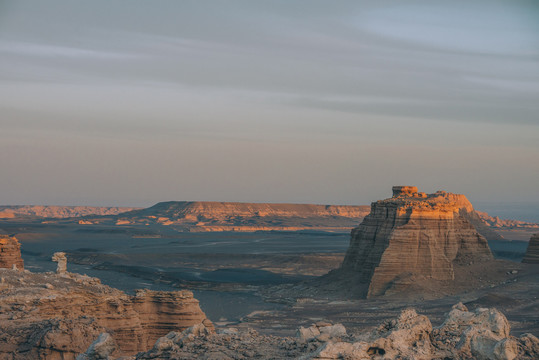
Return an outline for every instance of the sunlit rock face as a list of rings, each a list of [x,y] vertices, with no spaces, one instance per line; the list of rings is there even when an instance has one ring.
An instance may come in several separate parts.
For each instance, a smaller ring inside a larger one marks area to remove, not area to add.
[[[539,234],[534,234],[531,238],[529,242],[527,250],[522,262],[525,263],[539,264]]]
[[[33,359],[55,359],[74,360],[77,355],[85,351],[101,332],[109,332],[117,345],[115,355],[129,355],[148,350],[158,338],[172,331],[181,331],[194,325],[203,323],[207,327],[213,330],[213,325],[201,309],[198,302],[190,291],[176,291],[172,292],[140,290],[133,296],[100,283],[99,279],[68,272],[63,274],[37,273],[0,269],[0,359],[20,360]]]
[[[24,268],[23,261],[21,257],[20,244],[15,237],[0,236],[0,268],[4,268],[11,269],[14,267],[21,270]]]
[[[370,213],[359,226],[352,231],[350,245],[340,269],[347,271],[351,271],[358,275],[360,283],[364,284],[368,297],[383,295],[389,290],[398,292],[398,286],[412,275],[417,274],[434,280],[454,280],[453,266],[457,262],[491,259],[492,255],[486,240],[467,219],[467,214],[473,213],[473,207],[464,195],[454,194],[442,191],[431,194],[418,193],[417,188],[408,186],[398,186],[393,188],[393,197],[372,203]]]

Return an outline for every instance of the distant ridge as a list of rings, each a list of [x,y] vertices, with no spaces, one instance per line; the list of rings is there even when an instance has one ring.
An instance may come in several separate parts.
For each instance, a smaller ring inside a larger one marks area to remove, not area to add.
[[[127,212],[114,217],[117,225],[140,224],[153,224],[172,225],[181,227],[188,231],[245,231],[268,230],[296,230],[309,229],[332,230],[347,230],[357,225],[358,221],[369,213],[370,206],[336,205],[292,204],[258,203],[189,201],[170,201],[160,203],[148,208]]]
[[[170,225],[179,231],[269,231],[273,230],[280,231],[315,230],[332,231],[348,231],[356,226],[370,212],[370,206],[362,205],[334,205],[274,203],[219,202],[214,201],[168,201],[159,203],[147,208],[121,207],[63,206],[33,205],[0,206],[0,221],[39,221],[44,223],[67,222],[77,221],[81,225],[101,224],[106,225]],[[486,213],[464,208],[467,218],[481,234],[489,240],[504,240],[497,230],[508,230],[517,229],[534,230],[539,229],[539,224],[522,222],[517,220],[502,220],[491,217]]]
[[[56,218],[64,218],[79,217],[91,215],[105,216],[108,215],[116,215],[123,212],[139,209],[134,207],[107,207],[85,206],[62,206],[40,205],[0,205],[0,219],[11,219],[23,217]]]

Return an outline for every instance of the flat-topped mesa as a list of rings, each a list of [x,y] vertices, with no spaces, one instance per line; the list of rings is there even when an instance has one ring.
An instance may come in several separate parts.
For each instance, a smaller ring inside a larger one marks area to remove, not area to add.
[[[105,219],[90,219],[98,223],[113,219],[117,225],[144,224],[156,224],[175,226],[177,230],[186,231],[255,231],[282,230],[295,231],[305,229],[335,230],[339,231],[349,229],[357,224],[357,220],[367,215],[369,210],[369,206],[335,205],[296,204],[259,203],[215,202],[198,201],[194,202],[182,201],[170,201],[158,203],[151,207],[145,209],[133,211]]]
[[[523,263],[538,264],[539,264],[539,232],[538,234],[534,234],[530,239],[527,250],[524,257],[522,261]]]
[[[479,234],[465,214],[473,213],[473,207],[465,196],[439,191],[433,194],[420,195],[415,187],[401,186],[393,188],[393,197],[371,203],[371,212],[358,227],[352,231],[349,249],[341,266],[341,270],[352,271],[359,276],[360,285],[364,287],[364,295],[369,296],[383,295],[390,292],[398,291],[410,284],[414,275],[436,280],[454,280],[454,263],[493,259],[485,237]]]
[[[15,237],[11,237],[0,235],[0,268],[4,268],[11,269],[15,268],[20,270],[24,269],[24,264],[21,255],[20,248],[20,244]]]

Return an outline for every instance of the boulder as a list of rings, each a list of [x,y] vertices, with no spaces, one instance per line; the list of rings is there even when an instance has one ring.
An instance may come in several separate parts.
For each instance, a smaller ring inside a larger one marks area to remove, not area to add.
[[[299,328],[296,333],[296,337],[302,342],[311,341],[326,341],[339,339],[347,335],[346,328],[341,324],[337,324],[333,325],[329,323],[323,322],[318,323],[314,324],[307,328],[303,327]]]

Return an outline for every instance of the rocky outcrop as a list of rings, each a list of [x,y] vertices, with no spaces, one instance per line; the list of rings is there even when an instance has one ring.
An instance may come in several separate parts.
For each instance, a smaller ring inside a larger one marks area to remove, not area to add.
[[[10,269],[14,268],[23,270],[24,264],[21,255],[20,248],[20,244],[16,238],[12,237],[4,236],[0,235],[0,268],[5,268]]]
[[[327,341],[331,339],[339,339],[347,335],[346,328],[342,324],[338,324],[332,325],[331,323],[321,322],[313,324],[309,328],[301,327],[297,330],[296,336],[302,341]]]
[[[441,191],[431,194],[418,193],[416,187],[393,187],[394,197],[372,203],[370,213],[359,226],[352,231],[349,249],[339,270],[342,274],[351,273],[358,278],[358,285],[366,296],[377,296],[398,291],[417,280],[415,275],[434,280],[449,281],[454,279],[454,264],[493,259],[486,240],[462,213],[473,213],[473,207],[465,196]]]
[[[172,332],[159,339],[151,350],[137,354],[131,358],[139,360],[148,359],[249,359],[253,358],[262,359],[359,359],[369,360],[380,359],[463,359],[530,360],[539,358],[539,340],[533,334],[524,334],[517,338],[510,335],[509,323],[503,314],[493,308],[479,308],[473,311],[468,311],[465,306],[459,303],[449,313],[441,326],[434,328],[427,317],[418,313],[413,309],[404,309],[396,319],[386,321],[373,331],[354,335],[346,335],[346,329],[340,325],[310,326],[311,332],[301,327],[296,338],[262,335],[251,329],[226,328],[214,333],[202,325],[196,325],[182,332]],[[330,329],[337,335],[320,337],[321,329]]]
[[[65,252],[57,252],[53,254],[52,259],[53,262],[57,262],[57,266],[56,273],[59,274],[65,274],[67,271],[67,260]]]
[[[463,304],[457,304],[449,314],[443,324],[438,328],[433,329],[431,323],[427,317],[417,314],[415,310],[411,309],[404,310],[396,320],[392,320],[383,324],[374,332],[366,337],[361,341],[352,343],[344,342],[328,342],[320,347],[316,353],[303,357],[307,359],[340,359],[344,358],[363,359],[381,358],[386,359],[477,359],[481,360],[494,359],[500,360],[527,359],[535,359],[539,354],[539,340],[531,334],[524,334],[519,339],[509,335],[509,324],[505,316],[495,309],[479,308],[470,313]]]
[[[173,201],[159,203],[146,209],[133,211],[108,219],[88,219],[94,223],[112,221],[115,225],[148,224],[172,225],[187,231],[254,231],[265,230],[294,231],[306,229],[335,230],[344,230],[353,227],[358,221],[368,213],[368,206],[351,206],[300,204],[241,203],[231,202],[195,202]]]
[[[213,325],[210,320],[206,318],[204,314],[199,307],[198,300],[194,299],[192,291],[177,291],[173,292],[163,291],[137,290],[135,297],[131,297],[131,301],[136,312],[140,320],[140,325],[146,335],[148,343],[153,343],[156,339],[173,330],[182,330],[194,324],[204,324],[207,328],[212,329]]]
[[[539,234],[534,234],[530,239],[527,250],[524,257],[522,261],[523,263],[538,264],[539,264]]]
[[[120,356],[148,350],[157,339],[173,330],[180,331],[196,324],[204,323],[209,329],[214,327],[201,310],[198,302],[190,291],[163,292],[146,290],[137,292],[135,296],[128,295],[123,292],[101,284],[98,279],[76,274],[31,273],[26,271],[0,270],[0,275],[3,279],[0,294],[0,359],[75,359],[76,355],[84,352],[100,333],[109,332],[117,345],[115,355]]]

